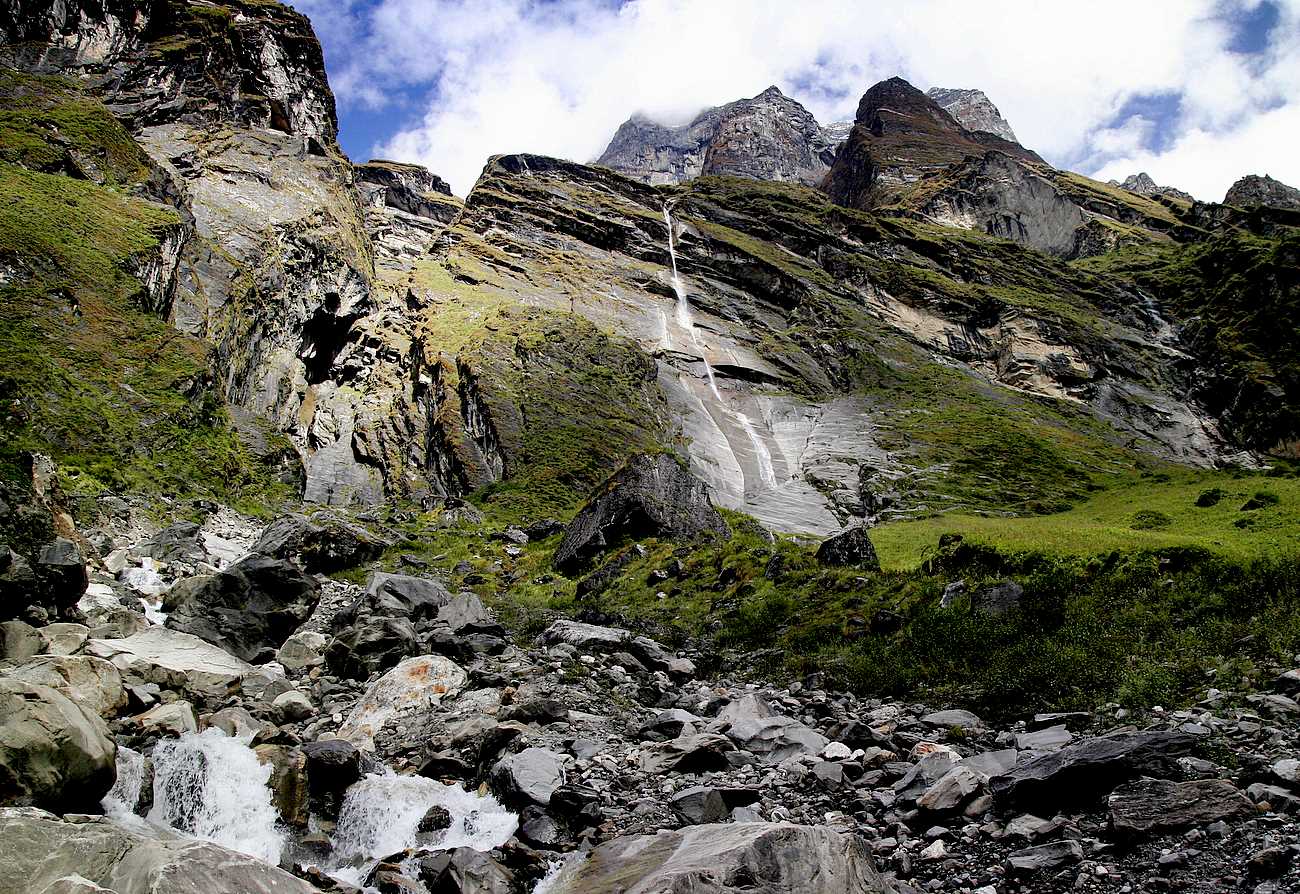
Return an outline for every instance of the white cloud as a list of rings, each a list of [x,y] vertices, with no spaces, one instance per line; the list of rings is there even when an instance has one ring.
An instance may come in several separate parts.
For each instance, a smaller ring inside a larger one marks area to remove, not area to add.
[[[392,91],[432,88],[425,111],[375,148],[379,154],[425,163],[464,194],[491,153],[529,151],[588,161],[600,152],[615,129],[633,111],[679,121],[708,106],[755,94],[773,82],[804,103],[824,122],[852,115],[862,91],[881,78],[902,74],[918,86],[980,86],[997,104],[1025,143],[1056,163],[1091,171],[1131,173],[1144,166],[1158,180],[1216,199],[1236,175],[1266,171],[1295,182],[1296,111],[1300,98],[1300,0],[1286,0],[1273,47],[1252,57],[1225,51],[1232,32],[1224,20],[1225,0],[1097,0],[1087,8],[997,0],[974,5],[966,0],[813,0],[797,5],[781,0],[631,0],[619,6],[597,0],[543,3],[526,0],[371,0],[297,0],[324,30],[344,65],[330,74],[341,102],[382,108]],[[1130,97],[1161,93],[1183,95],[1176,130],[1161,153],[1148,153],[1150,121],[1108,126]],[[1238,13],[1259,0],[1236,0]]]

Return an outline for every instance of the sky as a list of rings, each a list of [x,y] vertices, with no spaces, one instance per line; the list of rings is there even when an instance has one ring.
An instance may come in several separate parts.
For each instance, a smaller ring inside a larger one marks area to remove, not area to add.
[[[1158,183],[1183,189],[1202,199],[1218,201],[1240,175],[1261,173],[1300,187],[1300,0],[1095,0],[1087,4],[1039,0],[484,0],[290,0],[317,27],[339,109],[342,146],[354,160],[378,157],[424,164],[465,196],[493,153],[532,152],[588,162],[599,155],[620,123],[636,112],[669,124],[685,122],[702,109],[757,94],[773,83],[806,106],[823,124],[851,118],[862,92],[879,80],[900,74],[918,87],[978,87],[988,94],[1025,144],[1053,164],[1105,180],[1145,171]]]

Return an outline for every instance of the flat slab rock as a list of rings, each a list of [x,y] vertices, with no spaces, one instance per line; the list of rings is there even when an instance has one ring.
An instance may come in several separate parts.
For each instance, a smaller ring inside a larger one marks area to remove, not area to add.
[[[628,836],[599,845],[575,873],[559,882],[551,894],[758,894],[868,894],[891,891],[876,869],[864,842],[856,836],[841,834],[828,828],[771,823],[702,824],[652,835]]]
[[[126,676],[134,676],[167,688],[179,688],[206,696],[223,697],[256,669],[252,665],[193,635],[161,627],[153,627],[122,639],[93,639],[88,641],[84,651],[93,656],[109,660]]]
[[[1253,802],[1230,781],[1222,779],[1193,780],[1184,782],[1147,778],[1143,778],[1117,788],[1108,799],[1112,827],[1117,834],[1131,836],[1158,834],[1248,816],[1255,812]]]
[[[0,862],[6,871],[0,873],[0,894],[22,894],[45,891],[56,881],[75,875],[118,894],[205,894],[222,890],[243,894],[314,894],[316,887],[262,861],[211,843],[162,833],[147,838],[99,817],[69,823],[50,813],[32,808],[0,808]],[[95,891],[85,886],[54,890]]]

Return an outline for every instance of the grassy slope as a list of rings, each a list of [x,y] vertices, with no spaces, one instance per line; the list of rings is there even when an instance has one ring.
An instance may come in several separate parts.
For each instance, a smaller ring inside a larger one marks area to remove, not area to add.
[[[161,238],[180,224],[175,213],[122,190],[147,178],[144,155],[109,113],[63,81],[8,74],[0,110],[0,256],[0,264],[9,271],[0,290],[0,389],[6,405],[0,424],[0,469],[7,478],[19,476],[22,450],[50,451],[82,492],[107,487],[181,496],[217,497],[251,508],[284,494],[249,456],[230,430],[222,403],[209,387],[206,346],[141,310],[143,289],[129,271],[135,262],[155,255]],[[105,185],[27,168],[69,169],[65,159],[78,159],[73,172],[86,173],[88,158]],[[45,152],[36,136],[54,127],[59,135]]]

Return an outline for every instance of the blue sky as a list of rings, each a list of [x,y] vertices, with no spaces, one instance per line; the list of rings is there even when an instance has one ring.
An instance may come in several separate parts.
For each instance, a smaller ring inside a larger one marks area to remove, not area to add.
[[[356,160],[377,155],[424,163],[465,194],[490,153],[532,151],[585,161],[597,156],[618,124],[635,111],[667,122],[685,120],[704,107],[755,94],[774,82],[825,122],[851,117],[859,95],[876,80],[900,74],[919,86],[980,87],[990,95],[1025,143],[1056,164],[1107,179],[1146,169],[1157,180],[1217,200],[1235,178],[1247,173],[1268,173],[1290,183],[1300,178],[1300,0],[1096,0],[1087,7],[1025,0],[876,0],[808,0],[800,5],[768,0],[385,0],[292,0],[318,27],[339,106],[342,146]]]

